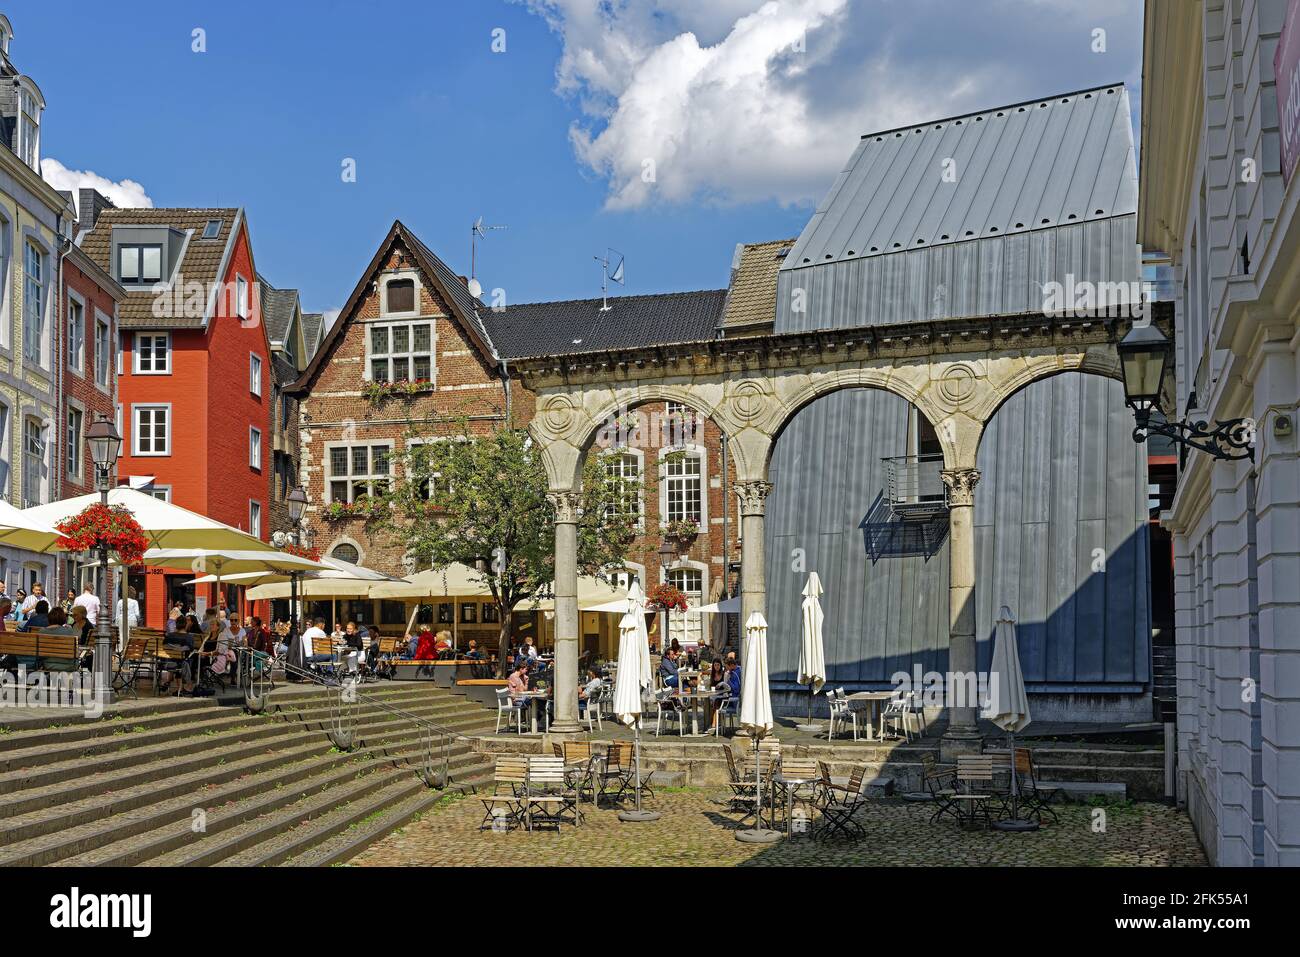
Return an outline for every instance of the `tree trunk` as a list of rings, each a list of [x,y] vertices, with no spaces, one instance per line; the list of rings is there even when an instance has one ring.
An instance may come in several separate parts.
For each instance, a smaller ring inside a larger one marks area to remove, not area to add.
[[[510,635],[510,624],[511,612],[498,603],[498,612],[500,619],[500,625],[498,641],[498,677],[506,677],[508,673],[508,667],[507,663],[509,655]]]

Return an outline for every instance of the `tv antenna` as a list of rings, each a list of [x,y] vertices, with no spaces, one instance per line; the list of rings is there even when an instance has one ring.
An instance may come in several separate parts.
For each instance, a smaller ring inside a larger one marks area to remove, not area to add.
[[[625,281],[624,270],[624,256],[619,251],[608,248],[605,257],[597,256],[592,257],[602,264],[602,306],[600,311],[608,311],[612,308],[608,305],[607,296],[607,288],[610,281],[623,285]],[[609,268],[611,263],[614,263],[613,269]]]
[[[479,216],[471,227],[471,270],[468,285],[471,294],[477,298],[481,293],[481,287],[476,278],[476,243],[478,238],[486,238],[487,232],[493,230],[503,230],[509,227],[505,225],[484,225],[482,216]]]

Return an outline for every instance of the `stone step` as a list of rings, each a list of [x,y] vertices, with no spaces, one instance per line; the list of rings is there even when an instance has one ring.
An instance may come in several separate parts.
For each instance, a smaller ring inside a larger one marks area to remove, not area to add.
[[[1122,801],[1127,800],[1127,786],[1121,782],[1050,781],[1044,780],[1039,782],[1040,787],[1053,787],[1059,789],[1059,800],[1071,803],[1087,803],[1094,798]]]

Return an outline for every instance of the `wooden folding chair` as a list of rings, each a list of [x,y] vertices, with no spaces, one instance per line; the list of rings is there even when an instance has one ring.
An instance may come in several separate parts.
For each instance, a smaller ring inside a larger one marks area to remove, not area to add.
[[[525,800],[527,795],[529,765],[527,756],[513,755],[504,755],[497,758],[494,774],[492,794],[479,797],[485,808],[485,815],[479,829],[507,830],[525,822]]]
[[[834,783],[827,765],[823,762],[818,762],[822,801],[821,807],[822,825],[817,835],[825,839],[838,832],[855,840],[865,836],[865,829],[862,824],[854,819],[854,814],[868,802],[862,791],[866,768],[863,764],[852,770],[847,786]]]

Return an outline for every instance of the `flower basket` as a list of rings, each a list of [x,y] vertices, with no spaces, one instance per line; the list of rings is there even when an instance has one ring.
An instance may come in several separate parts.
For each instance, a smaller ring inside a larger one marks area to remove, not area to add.
[[[700,532],[699,524],[692,520],[687,519],[668,522],[664,530],[665,537],[683,542],[687,542],[694,539]]]
[[[375,382],[368,382],[363,387],[363,393],[368,401],[372,404],[379,404],[390,398],[397,397],[409,399],[415,396],[433,391],[434,383],[427,379]]]
[[[322,559],[319,550],[305,546],[290,543],[284,546],[283,551],[288,554],[318,562]]]
[[[689,606],[685,594],[675,587],[668,584],[657,584],[650,587],[646,593],[647,609],[685,612]]]
[[[123,565],[138,565],[149,546],[147,537],[131,511],[121,506],[94,503],[76,515],[63,520],[54,526],[61,535],[59,547],[68,551],[93,551],[105,546],[115,552]]]

